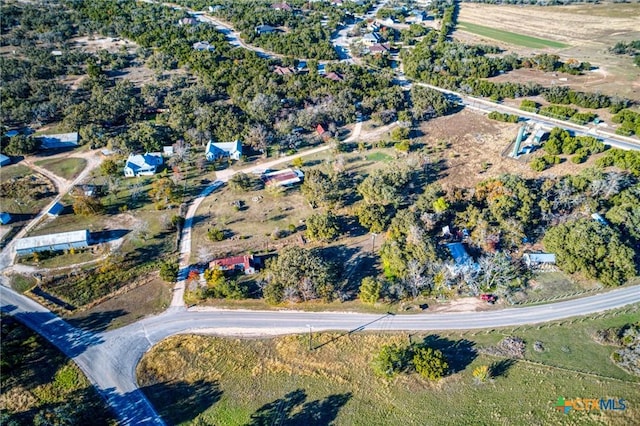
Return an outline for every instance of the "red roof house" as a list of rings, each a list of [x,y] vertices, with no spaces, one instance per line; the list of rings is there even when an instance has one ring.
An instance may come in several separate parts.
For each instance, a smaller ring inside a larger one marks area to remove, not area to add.
[[[210,262],[209,268],[219,268],[223,271],[230,271],[239,270],[244,272],[244,274],[250,275],[255,273],[256,271],[253,255],[246,255],[244,256],[237,256],[220,259],[216,259]]]

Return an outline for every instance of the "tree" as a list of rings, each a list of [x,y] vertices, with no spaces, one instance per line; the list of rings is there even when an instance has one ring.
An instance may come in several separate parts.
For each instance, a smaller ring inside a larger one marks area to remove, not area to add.
[[[246,192],[250,191],[255,190],[259,182],[256,178],[245,173],[240,172],[233,175],[228,182],[231,189],[238,191],[242,191]]]
[[[225,235],[223,230],[220,229],[216,227],[212,227],[214,228],[209,229],[207,233],[207,236],[210,240],[215,242],[224,240]]]
[[[414,351],[412,362],[417,372],[423,377],[433,381],[439,380],[447,374],[449,367],[445,357],[440,350],[434,349],[427,347],[417,347]]]
[[[40,143],[39,139],[28,136],[21,134],[19,134],[9,138],[7,145],[3,146],[2,152],[8,155],[16,156],[21,155],[26,155],[31,154],[37,151],[40,147]]]
[[[117,164],[115,160],[110,159],[106,159],[101,163],[100,168],[100,170],[103,175],[108,177],[113,176],[115,176],[119,174],[119,169]]]
[[[389,214],[384,206],[379,204],[374,204],[360,203],[356,209],[356,213],[359,223],[373,233],[380,233],[384,231],[388,225],[391,219]]]
[[[273,138],[273,134],[262,124],[258,124],[251,127],[246,137],[246,142],[254,149],[262,153],[266,156],[267,154],[267,149],[269,144]]]
[[[388,378],[392,378],[398,373],[406,369],[409,363],[409,358],[407,355],[407,348],[396,344],[392,344],[383,346],[373,360],[372,366],[375,373],[380,376]]]
[[[336,274],[334,265],[326,261],[315,252],[298,247],[287,247],[281,251],[278,257],[270,261],[265,276],[266,284],[263,289],[264,295],[267,302],[275,304],[285,300],[285,294],[290,295],[289,300],[295,301],[302,300],[310,300],[320,298],[330,301],[333,297],[335,278]],[[312,291],[308,291],[310,286]]]
[[[104,210],[104,206],[102,204],[99,199],[82,194],[74,195],[73,202],[73,208],[74,214],[82,216],[90,216],[100,214]]]
[[[153,183],[149,193],[155,203],[156,209],[160,210],[165,208],[171,205],[177,199],[177,195],[176,186],[172,180],[168,178],[160,178]]]
[[[379,300],[382,287],[382,285],[380,281],[372,277],[366,277],[362,279],[361,284],[359,290],[359,297],[362,302],[369,304],[374,304]]]
[[[452,110],[454,105],[444,94],[436,90],[416,85],[413,85],[411,92],[411,97],[413,104],[412,112],[414,117],[421,120],[442,116],[446,114]]]
[[[306,231],[306,236],[311,240],[330,241],[336,238],[340,232],[340,226],[337,217],[330,212],[323,214],[313,214],[307,218],[306,223],[307,230]]]
[[[340,188],[331,176],[319,169],[315,168],[307,171],[301,188],[301,192],[312,207],[315,208],[319,206],[330,207],[340,199]]]
[[[167,282],[176,282],[179,268],[178,262],[174,260],[166,260],[161,262],[159,274],[162,279]]]

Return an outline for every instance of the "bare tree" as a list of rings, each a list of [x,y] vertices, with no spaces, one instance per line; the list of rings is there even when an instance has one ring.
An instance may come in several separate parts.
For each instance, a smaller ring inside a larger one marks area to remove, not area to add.
[[[272,134],[265,126],[261,124],[257,124],[250,129],[246,139],[247,143],[253,148],[261,152],[266,156],[268,144],[272,141]]]
[[[405,283],[409,292],[413,298],[416,298],[420,292],[429,282],[423,274],[425,270],[425,266],[420,264],[417,260],[413,259],[408,262],[407,267],[407,273],[405,279]]]

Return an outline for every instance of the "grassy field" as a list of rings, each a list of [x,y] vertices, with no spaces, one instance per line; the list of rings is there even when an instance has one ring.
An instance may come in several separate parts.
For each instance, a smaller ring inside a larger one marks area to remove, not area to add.
[[[408,334],[404,333],[360,334],[317,333],[312,336],[313,351],[308,350],[308,335],[295,335],[259,340],[197,336],[175,336],[159,344],[145,356],[138,367],[138,381],[167,421],[173,424],[319,424],[374,425],[427,424],[449,425],[470,424],[637,424],[640,420],[640,378],[629,375],[612,364],[610,358],[613,348],[597,344],[591,337],[595,330],[619,326],[640,319],[639,306],[625,312],[609,313],[606,318],[577,320],[545,326],[469,333]],[[437,383],[427,383],[415,374],[401,375],[390,381],[374,376],[370,367],[371,361],[382,345],[392,343],[406,344],[410,341],[427,343],[444,351],[456,372]],[[622,412],[575,412],[565,415],[553,409],[559,395],[568,398],[625,398],[628,409]],[[506,335],[521,336],[527,344],[525,359],[515,360],[484,355],[481,350],[500,341]],[[476,384],[472,376],[473,368],[488,364],[494,372],[493,380],[484,384]],[[533,342],[542,341],[544,352],[533,351]]]
[[[68,180],[72,180],[78,176],[86,166],[87,162],[84,158],[54,158],[50,159],[42,160],[35,162],[36,165],[42,167],[63,178]]]
[[[2,366],[0,404],[0,424],[13,425],[40,424],[72,424],[115,425],[116,421],[92,386],[76,365],[55,348],[39,336],[10,317],[1,316],[1,334]]]
[[[567,44],[559,42],[530,36],[497,29],[467,22],[459,22],[456,28],[466,31],[485,37],[511,44],[532,48],[564,48],[569,47]]]

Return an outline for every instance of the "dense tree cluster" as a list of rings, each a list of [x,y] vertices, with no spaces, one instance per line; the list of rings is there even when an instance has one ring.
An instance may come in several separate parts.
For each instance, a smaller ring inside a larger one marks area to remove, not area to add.
[[[543,145],[544,149],[549,155],[554,156],[561,154],[568,155],[575,155],[572,160],[577,163],[583,163],[590,155],[603,152],[607,147],[599,139],[589,136],[573,136],[566,130],[556,127],[551,131],[547,141]],[[555,160],[553,163],[547,161],[548,165],[555,164]],[[535,171],[537,167],[533,167]]]
[[[408,373],[415,371],[424,378],[429,380],[436,381],[448,374],[449,370],[449,365],[445,357],[441,351],[424,345],[413,344],[406,346],[395,344],[383,346],[373,359],[372,367],[375,373],[383,377],[391,378],[400,373]]]
[[[634,40],[629,42],[620,41],[616,43],[613,47],[609,48],[609,52],[619,55],[628,55],[634,58],[634,63],[636,66],[640,66],[640,40]]]
[[[634,261],[634,250],[623,242],[621,234],[612,227],[594,220],[584,219],[567,223],[551,228],[547,231],[543,240],[545,249],[556,254],[557,264],[564,270],[570,273],[580,272],[589,278],[595,279],[608,286],[617,286],[623,284],[637,273]]]
[[[616,133],[625,135],[630,136],[634,134],[636,135],[640,135],[640,113],[632,111],[628,109],[623,109],[613,116],[612,121],[621,125],[616,129]]]
[[[515,114],[501,113],[497,111],[493,111],[488,114],[488,118],[491,119],[504,122],[513,123],[517,123],[519,119],[519,116]]]
[[[277,304],[284,301],[295,302],[322,299],[327,301],[333,299],[335,287],[336,267],[324,259],[317,252],[297,247],[287,247],[280,251],[278,257],[270,261],[266,271],[263,292],[265,299],[268,303]]]

